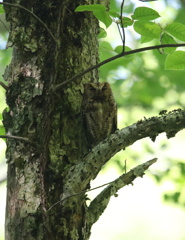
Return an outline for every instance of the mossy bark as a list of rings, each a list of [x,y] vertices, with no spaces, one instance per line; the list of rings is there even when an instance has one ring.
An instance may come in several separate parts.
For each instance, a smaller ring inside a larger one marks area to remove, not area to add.
[[[86,198],[84,194],[56,205],[48,211],[51,206],[68,195],[78,193],[88,188],[88,184],[81,186],[79,182],[75,184],[75,189],[68,187],[70,184],[67,174],[75,164],[80,162],[87,149],[83,136],[81,116],[81,105],[83,90],[83,83],[98,80],[98,71],[94,70],[61,89],[57,92],[53,91],[54,87],[90,66],[95,65],[98,61],[98,44],[97,40],[98,28],[98,23],[91,13],[74,13],[75,8],[79,5],[99,3],[95,0],[82,0],[77,1],[65,0],[40,1],[14,0],[12,4],[19,4],[34,13],[50,30],[51,35],[47,30],[32,14],[16,6],[5,6],[7,20],[10,24],[9,46],[13,46],[13,55],[11,63],[7,68],[4,76],[8,84],[7,97],[8,110],[4,111],[4,125],[8,134],[25,138],[30,140],[30,142],[13,139],[7,140],[7,154],[8,170],[7,193],[6,222],[6,240],[56,239],[88,239],[91,227],[87,227],[86,204]],[[83,180],[83,173],[79,173]],[[70,192],[65,190],[70,188]]]

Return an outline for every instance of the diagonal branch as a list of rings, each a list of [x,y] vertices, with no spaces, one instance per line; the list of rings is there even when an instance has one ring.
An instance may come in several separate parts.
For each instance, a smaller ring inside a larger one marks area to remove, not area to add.
[[[88,211],[88,218],[89,220],[88,225],[92,226],[98,219],[104,211],[106,208],[108,204],[111,197],[112,196],[116,194],[118,190],[129,184],[132,184],[132,181],[136,179],[138,177],[143,177],[145,170],[147,170],[151,165],[157,161],[157,158],[154,158],[134,168],[127,173],[122,175],[110,184],[93,200],[89,206]]]
[[[102,66],[119,58],[130,55],[137,53],[146,51],[150,50],[154,50],[156,49],[158,50],[162,48],[173,47],[185,47],[185,43],[182,43],[178,44],[164,44],[153,46],[145,47],[129,51],[120,53],[115,56],[109,58],[93,66],[92,66],[77,74],[72,77],[64,82],[53,87],[53,91],[58,91],[70,83],[76,81],[76,80],[84,75],[89,72]]]
[[[0,82],[0,86],[4,88],[6,90],[8,90],[8,86],[4,83],[1,81]]]
[[[77,189],[79,189],[79,183],[82,191],[86,189],[91,180],[95,178],[101,169],[102,166],[113,156],[118,152],[123,149],[131,145],[135,142],[139,140],[144,138],[149,137],[154,141],[157,136],[162,132],[166,132],[167,138],[174,137],[177,132],[185,128],[185,111],[178,109],[158,117],[154,117],[147,119],[141,120],[134,124],[122,129],[117,131],[106,139],[93,148],[84,158],[81,162],[71,167],[65,180],[66,185],[65,186],[64,197],[67,197],[77,192]],[[80,177],[83,176],[83,179]]]

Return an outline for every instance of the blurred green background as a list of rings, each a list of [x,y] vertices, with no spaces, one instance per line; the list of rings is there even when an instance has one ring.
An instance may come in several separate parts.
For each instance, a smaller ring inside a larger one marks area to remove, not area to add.
[[[185,156],[184,149],[185,131],[181,131],[173,138],[167,140],[165,134],[160,134],[154,143],[148,138],[139,141],[129,147],[124,151],[120,152],[105,165],[97,178],[92,183],[92,188],[113,180],[125,171],[125,159],[126,161],[127,170],[157,156],[158,162],[152,166],[145,176],[136,180],[133,185],[126,186],[118,192],[118,197],[113,197],[108,207],[97,223],[93,226],[90,240],[98,240],[102,239],[111,240],[131,239],[170,240],[185,240],[184,221],[185,223],[185,192],[184,188],[185,180]],[[180,108],[184,109],[185,101],[185,71],[176,71],[164,70],[165,55],[156,50],[136,54],[126,58],[121,58],[105,65],[100,68],[100,81],[110,81],[118,107],[118,128],[122,128],[131,124],[145,117],[150,117],[158,115],[160,111]],[[185,24],[185,0],[177,1],[159,0],[154,2],[146,3],[135,0],[125,0],[124,12],[124,16],[130,16],[135,8],[141,6],[150,7],[159,12],[162,17],[155,21],[159,23],[163,26],[174,21]],[[4,140],[0,139],[0,225],[0,240],[4,239],[4,223],[6,188],[6,166],[5,153],[6,145]],[[100,38],[100,59],[103,60],[116,54],[110,50],[122,44],[116,24],[112,24],[107,30],[107,38]],[[11,57],[11,49],[6,49],[6,44],[8,33],[4,25],[0,23],[0,81],[4,81],[2,77],[6,66],[9,62]],[[145,44],[140,44],[139,35],[134,32],[132,27],[126,29],[126,45],[133,49],[146,46],[160,44],[156,40]],[[5,102],[4,89],[0,86],[0,106],[1,114],[6,106]],[[111,10],[120,12],[120,7],[121,1],[111,0]],[[88,193],[90,199],[96,196],[101,189]],[[102,23],[101,28],[106,28]]]

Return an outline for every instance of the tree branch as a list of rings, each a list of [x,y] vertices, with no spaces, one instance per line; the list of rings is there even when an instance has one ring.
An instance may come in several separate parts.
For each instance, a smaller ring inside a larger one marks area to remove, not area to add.
[[[9,135],[0,135],[0,138],[13,139],[23,141],[29,143],[33,145],[35,145],[35,143],[31,141],[27,138],[17,136]]]
[[[116,194],[118,190],[129,184],[132,184],[133,180],[134,180],[138,177],[143,177],[145,170],[147,170],[151,165],[157,161],[157,157],[153,159],[148,161],[134,168],[127,173],[122,175],[110,184],[93,200],[89,206],[88,211],[89,216],[88,218],[89,220],[88,225],[91,226],[95,223],[104,211],[106,208],[108,204],[111,197],[112,196]]]
[[[153,46],[146,47],[133,50],[125,52],[123,52],[115,56],[109,58],[97,64],[86,69],[80,73],[77,74],[72,77],[68,80],[62,83],[55,86],[54,85],[53,91],[58,91],[73,81],[74,81],[81,77],[87,73],[102,66],[119,58],[129,55],[150,50],[154,50],[157,49],[157,50],[161,48],[174,47],[184,47],[185,45],[185,43],[182,43],[178,44],[164,44]]]
[[[123,21],[123,14],[124,0],[123,0],[121,4],[121,8],[120,19],[122,31],[122,35],[123,49],[123,53],[125,50],[125,39],[126,41],[125,37],[125,33]]]
[[[6,2],[0,2],[0,5],[5,5],[18,8],[22,9],[28,13],[34,18],[44,27],[51,37],[56,44],[58,44],[57,40],[56,39],[50,30],[45,23],[32,12],[26,8],[18,4],[14,4]]]
[[[65,198],[71,195],[86,189],[91,180],[95,178],[101,169],[102,166],[113,156],[118,152],[123,149],[131,145],[138,140],[149,137],[154,141],[158,134],[166,131],[167,138],[174,137],[177,132],[185,128],[185,111],[178,109],[170,112],[159,117],[154,117],[147,119],[141,120],[134,124],[120,130],[118,130],[96,146],[83,158],[82,162],[75,165],[70,169],[68,174],[64,182],[66,183],[63,198]],[[79,191],[79,184],[81,189]]]
[[[6,90],[8,90],[8,86],[1,81],[0,82],[0,86],[4,88]]]

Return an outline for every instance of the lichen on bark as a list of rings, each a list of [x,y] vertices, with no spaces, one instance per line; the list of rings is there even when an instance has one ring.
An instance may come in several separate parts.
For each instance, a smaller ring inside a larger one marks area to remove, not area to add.
[[[98,44],[97,39],[98,23],[91,13],[73,13],[77,5],[97,3],[99,1],[73,1],[67,0],[43,1],[38,3],[34,1],[29,2],[15,0],[14,4],[20,4],[39,17],[55,37],[56,42],[39,22],[31,14],[18,7],[5,6],[7,20],[10,22],[10,32],[8,46],[14,47],[12,60],[6,71],[5,78],[8,84],[6,96],[9,109],[4,112],[4,123],[7,133],[29,139],[34,144],[14,139],[7,140],[8,179],[7,186],[6,231],[6,240],[21,239],[88,239],[91,230],[86,228],[86,198],[85,194],[57,205],[49,211],[47,211],[51,206],[61,199],[68,185],[66,176],[70,169],[81,160],[83,155],[87,148],[83,139],[81,116],[81,104],[83,89],[83,83],[98,80],[98,71],[94,70],[83,77],[61,89],[57,93],[52,91],[52,87],[69,79],[77,73],[98,62]],[[90,186],[81,187],[79,181],[77,189],[72,188],[71,194],[84,190]],[[70,184],[76,184],[74,179]]]

